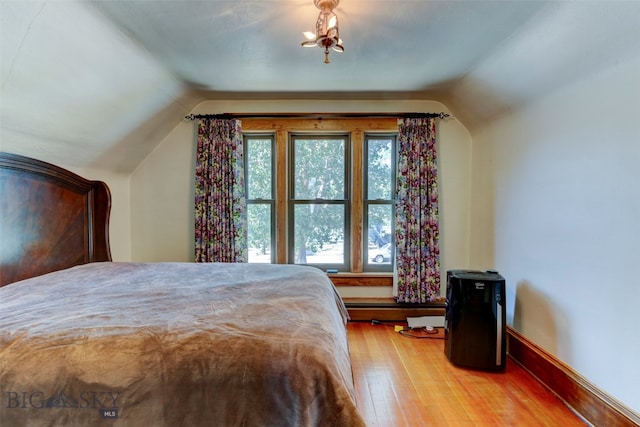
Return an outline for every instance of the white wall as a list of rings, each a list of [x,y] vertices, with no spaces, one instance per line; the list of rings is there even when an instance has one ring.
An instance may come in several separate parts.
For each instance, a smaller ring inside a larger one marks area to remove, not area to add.
[[[175,129],[136,170],[131,177],[131,205],[132,261],[193,261],[193,184],[195,149],[195,122],[185,121]],[[438,122],[442,201],[441,206],[442,269],[459,268],[468,262],[469,223],[468,218],[471,138],[465,127],[453,118]],[[273,100],[269,101],[208,101],[200,104],[193,113],[215,113],[230,112],[241,113],[264,112],[433,112],[448,111],[442,104],[430,101],[384,101]],[[345,296],[367,296],[378,297],[391,296],[391,288],[369,287],[358,287],[358,289],[344,289]]]
[[[193,123],[185,121],[174,129],[168,136],[134,172],[131,177],[132,260],[141,262],[176,261],[194,261],[194,191],[195,137]]]
[[[640,364],[640,276],[634,270],[640,263],[640,128],[640,59],[616,66],[585,81],[575,83],[543,98],[536,103],[489,124],[474,137],[472,177],[471,265],[477,267],[493,266],[507,279],[508,321],[513,327],[572,367],[594,384],[634,410],[640,413]]]

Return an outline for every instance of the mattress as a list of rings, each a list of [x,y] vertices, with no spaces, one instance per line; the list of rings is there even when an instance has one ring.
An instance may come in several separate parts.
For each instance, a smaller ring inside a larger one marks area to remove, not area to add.
[[[345,324],[348,316],[334,285],[320,269],[291,265],[201,263],[105,263],[82,265],[0,287],[0,425],[231,426],[364,426],[356,408]]]

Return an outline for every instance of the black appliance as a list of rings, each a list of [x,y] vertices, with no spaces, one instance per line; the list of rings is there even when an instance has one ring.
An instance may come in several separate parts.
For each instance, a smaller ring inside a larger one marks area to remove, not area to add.
[[[474,369],[493,371],[503,371],[506,365],[506,336],[505,279],[497,271],[489,270],[485,271],[467,270],[449,270],[447,274],[446,307],[444,328],[445,336],[445,353],[450,362],[459,366]]]

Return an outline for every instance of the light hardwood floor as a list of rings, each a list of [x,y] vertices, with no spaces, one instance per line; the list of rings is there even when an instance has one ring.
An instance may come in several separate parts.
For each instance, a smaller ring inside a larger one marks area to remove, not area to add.
[[[505,372],[499,373],[484,372],[460,368],[452,365],[444,355],[444,341],[440,339],[418,339],[406,337],[394,331],[392,324],[373,325],[369,322],[349,322],[348,335],[356,393],[357,404],[369,427],[478,426],[585,426],[584,422],[543,386],[509,358]],[[437,335],[442,338],[442,331]]]

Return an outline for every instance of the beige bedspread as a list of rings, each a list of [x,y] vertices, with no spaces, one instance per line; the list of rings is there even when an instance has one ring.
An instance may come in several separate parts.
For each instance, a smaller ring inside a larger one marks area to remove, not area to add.
[[[345,329],[346,311],[335,289],[324,273],[315,268],[289,265],[165,263],[93,263],[0,287],[0,426],[68,425],[73,426],[364,426],[355,407],[352,376]]]

